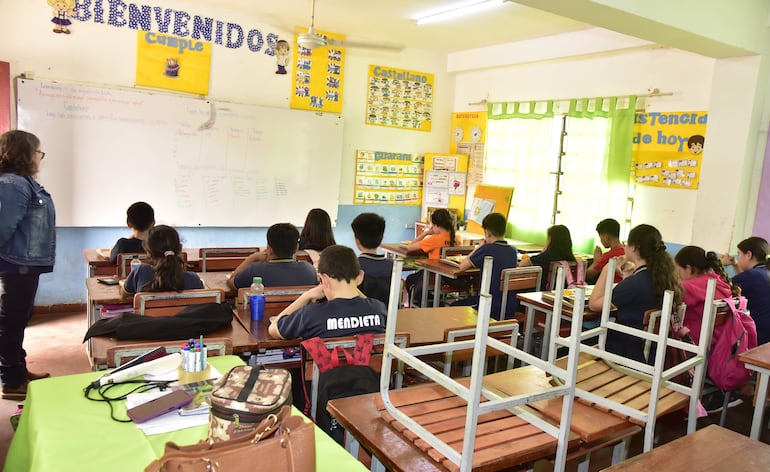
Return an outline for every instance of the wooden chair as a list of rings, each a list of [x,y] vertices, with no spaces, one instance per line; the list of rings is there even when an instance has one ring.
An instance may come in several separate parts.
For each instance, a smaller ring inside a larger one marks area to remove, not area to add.
[[[236,268],[250,255],[259,251],[259,247],[239,247],[217,248],[210,247],[208,248],[200,248],[199,252],[201,268],[201,272],[216,271],[230,271]]]
[[[317,365],[308,358],[305,367],[306,376],[310,371],[311,391],[311,417],[316,419],[316,410],[318,395],[318,384],[320,373]],[[381,372],[384,351],[386,340],[385,334],[374,335],[374,346],[371,353],[370,362],[369,366],[377,372]],[[327,349],[331,350],[338,346],[348,350],[354,348],[356,344],[356,340],[354,336],[347,337],[329,338],[323,340]],[[405,349],[409,344],[409,333],[396,333],[394,336],[394,344]],[[403,384],[403,364],[399,363],[397,367],[394,371],[396,375],[394,383],[395,388],[401,388]],[[345,363],[345,356],[339,356],[341,366]]]
[[[445,258],[449,256],[458,256],[467,255],[475,249],[475,246],[469,245],[471,246],[446,246],[441,248],[440,254],[440,258]]]
[[[114,346],[107,349],[108,367],[118,367],[156,347],[164,347],[168,353],[179,352],[180,340],[170,341],[142,342],[131,344],[127,344]],[[204,339],[207,350],[207,357],[230,355],[233,353],[232,342],[229,338],[221,338],[213,337]]]
[[[515,291],[523,291],[527,290],[534,291],[538,291],[541,285],[542,273],[542,268],[538,266],[530,266],[528,267],[520,267],[505,269],[501,272],[501,281],[500,290],[502,295],[501,302],[501,310],[499,319],[504,321],[506,308],[509,292],[514,292],[509,296],[515,296]]]
[[[295,254],[295,260],[300,261],[304,261],[312,265],[313,265],[313,262],[311,257],[307,252],[303,251],[297,251]]]
[[[466,255],[473,251],[476,246],[447,246],[440,249],[440,258],[444,259],[450,256],[459,256]],[[458,292],[458,287],[449,283],[443,283],[441,289],[441,293],[444,294],[451,292]],[[414,298],[416,294],[417,290],[413,290],[411,299],[409,301],[410,306],[419,306],[419,303]],[[430,298],[430,293],[434,284],[434,279],[435,275],[431,273],[431,278],[429,281],[429,293],[428,297]]]
[[[178,292],[139,292],[134,295],[134,309],[135,313],[148,316],[173,316],[186,306],[207,303],[222,303],[225,299],[224,291],[220,289],[195,289]]]
[[[126,278],[131,270],[131,263],[133,259],[137,259],[144,263],[149,263],[150,261],[149,255],[146,253],[119,253],[117,257],[117,262],[118,276],[121,278]]]
[[[518,322],[512,319],[497,322],[491,321],[488,330],[488,337],[496,339],[515,348],[518,336]],[[467,377],[470,373],[470,367],[467,362],[473,359],[473,349],[467,349],[456,351],[447,351],[443,357],[443,369],[444,375],[450,376],[453,362],[463,362],[463,367],[462,376]],[[473,340],[476,330],[476,325],[469,325],[445,330],[444,339],[444,343],[452,343],[458,341],[462,341]],[[505,355],[505,353],[488,347],[484,361],[484,373],[490,373],[487,364],[490,357]],[[507,354],[507,360],[506,369],[513,369],[514,357]]]
[[[713,299],[715,291],[715,280],[710,280],[707,287],[700,338],[698,346],[668,337],[674,293],[666,290],[660,312],[660,325],[656,334],[610,321],[610,312],[613,284],[606,284],[601,319],[598,327],[580,333],[578,337],[581,342],[598,336],[598,346],[578,344],[580,356],[587,355],[590,360],[582,362],[575,391],[576,396],[583,401],[614,412],[644,426],[644,452],[653,448],[655,424],[658,416],[687,405],[689,399],[688,434],[695,431],[697,420],[698,402],[705,375],[706,356],[710,345],[714,319]],[[650,365],[606,351],[605,344],[610,330],[657,343],[654,365]],[[666,368],[664,364],[667,345],[691,353],[691,358],[676,365]],[[573,312],[573,326],[582,324],[584,297],[583,288],[577,287],[576,292],[576,302]],[[571,343],[573,334],[570,338],[552,337],[549,347],[549,361],[554,363],[557,346],[564,346]],[[693,386],[682,385],[671,381],[675,376],[694,368]],[[562,290],[555,293],[554,314],[562,310]],[[609,273],[614,273],[616,261],[612,258],[609,263]],[[556,279],[561,279],[564,270],[560,268]],[[558,284],[563,287],[563,281],[557,280]]]
[[[585,274],[586,267],[587,265],[585,260],[579,260],[575,261],[552,261],[549,267],[547,290],[552,290],[556,285],[556,280],[557,268],[561,266],[561,262],[567,262],[569,266],[571,275],[573,281],[579,281],[578,272],[582,270],[582,273]],[[565,283],[566,288],[570,283]],[[568,281],[569,277],[567,277]]]
[[[265,307],[264,316],[269,317],[280,313],[301,295],[315,286],[312,285],[305,285],[301,286],[287,286],[265,287]],[[237,303],[240,303],[245,309],[249,306],[247,293],[250,287],[245,287],[238,290]]]

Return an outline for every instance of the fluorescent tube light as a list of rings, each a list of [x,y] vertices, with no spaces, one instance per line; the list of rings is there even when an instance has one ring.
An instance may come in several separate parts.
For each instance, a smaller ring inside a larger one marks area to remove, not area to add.
[[[464,3],[454,5],[446,9],[434,11],[430,13],[415,19],[416,23],[419,25],[448,20],[485,10],[494,7],[499,6],[511,0],[471,0]]]

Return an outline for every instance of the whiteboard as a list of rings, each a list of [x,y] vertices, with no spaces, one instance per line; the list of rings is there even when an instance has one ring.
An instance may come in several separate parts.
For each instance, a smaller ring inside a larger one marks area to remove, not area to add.
[[[221,102],[168,94],[39,80],[17,79],[17,108],[18,128],[34,133],[41,139],[41,149],[47,153],[37,178],[53,196],[57,214],[57,226],[125,226],[125,209],[134,201],[146,201],[154,207],[157,222],[179,226],[268,226],[280,221],[302,225],[309,208],[324,208],[335,221],[337,215],[342,154],[343,120],[339,115]]]

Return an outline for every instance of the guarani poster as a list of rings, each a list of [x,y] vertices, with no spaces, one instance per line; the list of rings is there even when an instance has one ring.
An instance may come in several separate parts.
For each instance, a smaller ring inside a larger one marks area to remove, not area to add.
[[[358,150],[356,156],[356,166],[354,196],[354,204],[419,205],[422,199],[423,156],[404,153]]]
[[[633,162],[635,183],[642,185],[689,189],[698,189],[703,154],[708,116],[708,111],[688,111],[686,112],[656,112],[636,114],[633,141]]]

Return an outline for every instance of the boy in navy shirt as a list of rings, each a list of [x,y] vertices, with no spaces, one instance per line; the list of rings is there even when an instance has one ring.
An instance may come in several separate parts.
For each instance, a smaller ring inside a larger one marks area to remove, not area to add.
[[[504,216],[499,213],[491,213],[482,219],[482,227],[484,231],[484,237],[479,244],[460,264],[460,270],[467,270],[473,268],[482,268],[485,256],[492,256],[493,260],[490,287],[490,292],[492,299],[490,316],[495,319],[500,319],[502,293],[500,289],[501,274],[504,269],[517,267],[517,249],[509,244],[504,238],[507,222]],[[505,312],[507,316],[512,318],[518,306],[517,297],[509,295]],[[456,302],[452,305],[461,305],[478,306],[479,296],[474,296]]]
[[[377,249],[382,242],[386,224],[385,219],[380,215],[373,213],[361,213],[350,223],[354,234],[356,245],[361,253],[358,258],[361,269],[364,273],[364,279],[359,288],[366,296],[378,299],[387,305],[389,298],[389,293],[393,264],[391,259],[386,258],[384,254],[378,254]]]
[[[118,255],[122,253],[145,253],[145,249],[143,243],[147,236],[149,229],[155,225],[154,210],[150,205],[144,202],[136,202],[129,206],[127,210],[127,225],[132,231],[131,237],[127,238],[120,238],[111,250],[110,261],[113,264],[117,263]]]

